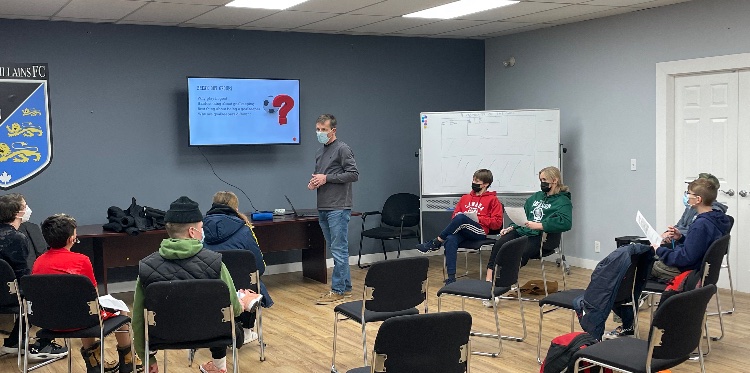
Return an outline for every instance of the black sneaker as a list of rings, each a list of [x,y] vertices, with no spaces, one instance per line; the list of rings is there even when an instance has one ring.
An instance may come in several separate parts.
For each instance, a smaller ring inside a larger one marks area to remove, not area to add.
[[[441,246],[439,241],[436,239],[433,240],[429,240],[424,243],[416,245],[416,249],[422,253],[425,254],[429,252],[438,250]]]
[[[634,336],[634,329],[632,326],[629,328],[623,328],[621,325],[614,330],[603,335],[602,340],[606,340],[613,339],[621,337],[630,336]]]
[[[68,348],[60,345],[51,340],[48,344],[41,345],[39,341],[29,346],[29,350],[28,355],[30,361],[34,361],[45,360],[56,358],[61,358],[67,356],[68,352]]]
[[[448,278],[444,280],[444,285],[448,285],[452,283],[456,282],[456,280],[455,276],[449,276]]]

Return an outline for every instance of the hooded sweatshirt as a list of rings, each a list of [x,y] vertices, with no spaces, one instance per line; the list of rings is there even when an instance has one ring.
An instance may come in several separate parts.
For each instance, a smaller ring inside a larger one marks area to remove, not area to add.
[[[700,268],[703,258],[709,247],[714,241],[728,233],[730,224],[730,220],[724,212],[720,210],[712,210],[707,212],[699,214],[689,227],[687,234],[682,236],[676,243],[674,248],[662,246],[657,249],[656,253],[659,258],[665,265],[678,268],[682,272],[693,269],[696,270]]]
[[[496,230],[502,228],[503,222],[503,208],[497,196],[495,191],[486,191],[478,196],[473,190],[468,194],[463,195],[455,207],[452,218],[459,213],[470,212],[476,212],[478,217],[479,223],[484,230],[485,234],[489,234],[490,230]]]
[[[544,232],[553,233],[560,233],[570,230],[572,226],[572,211],[571,194],[566,191],[551,195],[538,191],[528,198],[525,203],[524,208],[527,215],[527,220],[531,222],[541,222],[544,231],[535,230],[522,226],[516,224],[512,224],[517,233],[523,236],[537,236]]]
[[[132,325],[134,336],[135,349],[139,357],[144,357],[145,351],[145,338],[144,317],[143,313],[144,307],[144,290],[141,284],[140,277],[136,282],[134,297],[132,317]],[[159,255],[168,260],[172,260],[189,258],[196,255],[199,251],[203,249],[203,245],[200,241],[193,239],[177,239],[167,238],[162,241],[159,250]],[[226,267],[222,262],[221,269],[220,279],[226,283],[229,291],[230,299],[235,315],[239,315],[243,310],[242,306],[237,296],[234,284]]]
[[[674,226],[674,228],[679,230],[682,235],[686,235],[689,227],[696,218],[697,216],[697,211],[688,206],[685,209],[681,217],[678,222]],[[728,209],[728,206],[715,200],[712,204],[712,210],[719,210],[725,213]]]
[[[253,231],[237,214],[235,210],[228,206],[219,204],[213,204],[203,220],[204,242],[204,247],[213,251],[222,250],[248,250],[252,252],[256,260],[256,265],[261,275],[265,272],[265,265],[262,254]]]

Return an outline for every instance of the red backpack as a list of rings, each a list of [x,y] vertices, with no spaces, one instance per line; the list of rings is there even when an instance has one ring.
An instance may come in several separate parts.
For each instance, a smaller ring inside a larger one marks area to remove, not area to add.
[[[580,349],[594,344],[598,342],[595,338],[585,332],[572,332],[556,337],[552,340],[546,357],[540,369],[540,373],[551,373],[572,372],[575,361],[572,360],[572,356]],[[598,370],[589,368],[581,372],[587,373],[600,372],[601,368]],[[611,373],[611,369],[603,369],[605,373]],[[581,367],[588,365],[586,362]]]

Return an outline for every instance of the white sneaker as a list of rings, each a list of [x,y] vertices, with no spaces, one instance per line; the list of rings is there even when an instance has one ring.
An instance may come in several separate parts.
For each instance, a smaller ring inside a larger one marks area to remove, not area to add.
[[[254,341],[258,339],[258,334],[251,329],[244,329],[244,338],[243,345]]]
[[[492,302],[489,300],[483,300],[482,303],[484,307],[488,308],[492,308],[493,306]],[[496,305],[499,301],[499,297],[496,297],[494,300],[494,301]]]

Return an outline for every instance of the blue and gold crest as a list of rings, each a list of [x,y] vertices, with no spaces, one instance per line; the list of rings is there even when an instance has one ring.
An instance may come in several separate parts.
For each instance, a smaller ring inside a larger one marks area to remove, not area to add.
[[[33,178],[48,166],[52,157],[52,144],[50,123],[47,64],[0,64],[0,189],[7,190]]]

